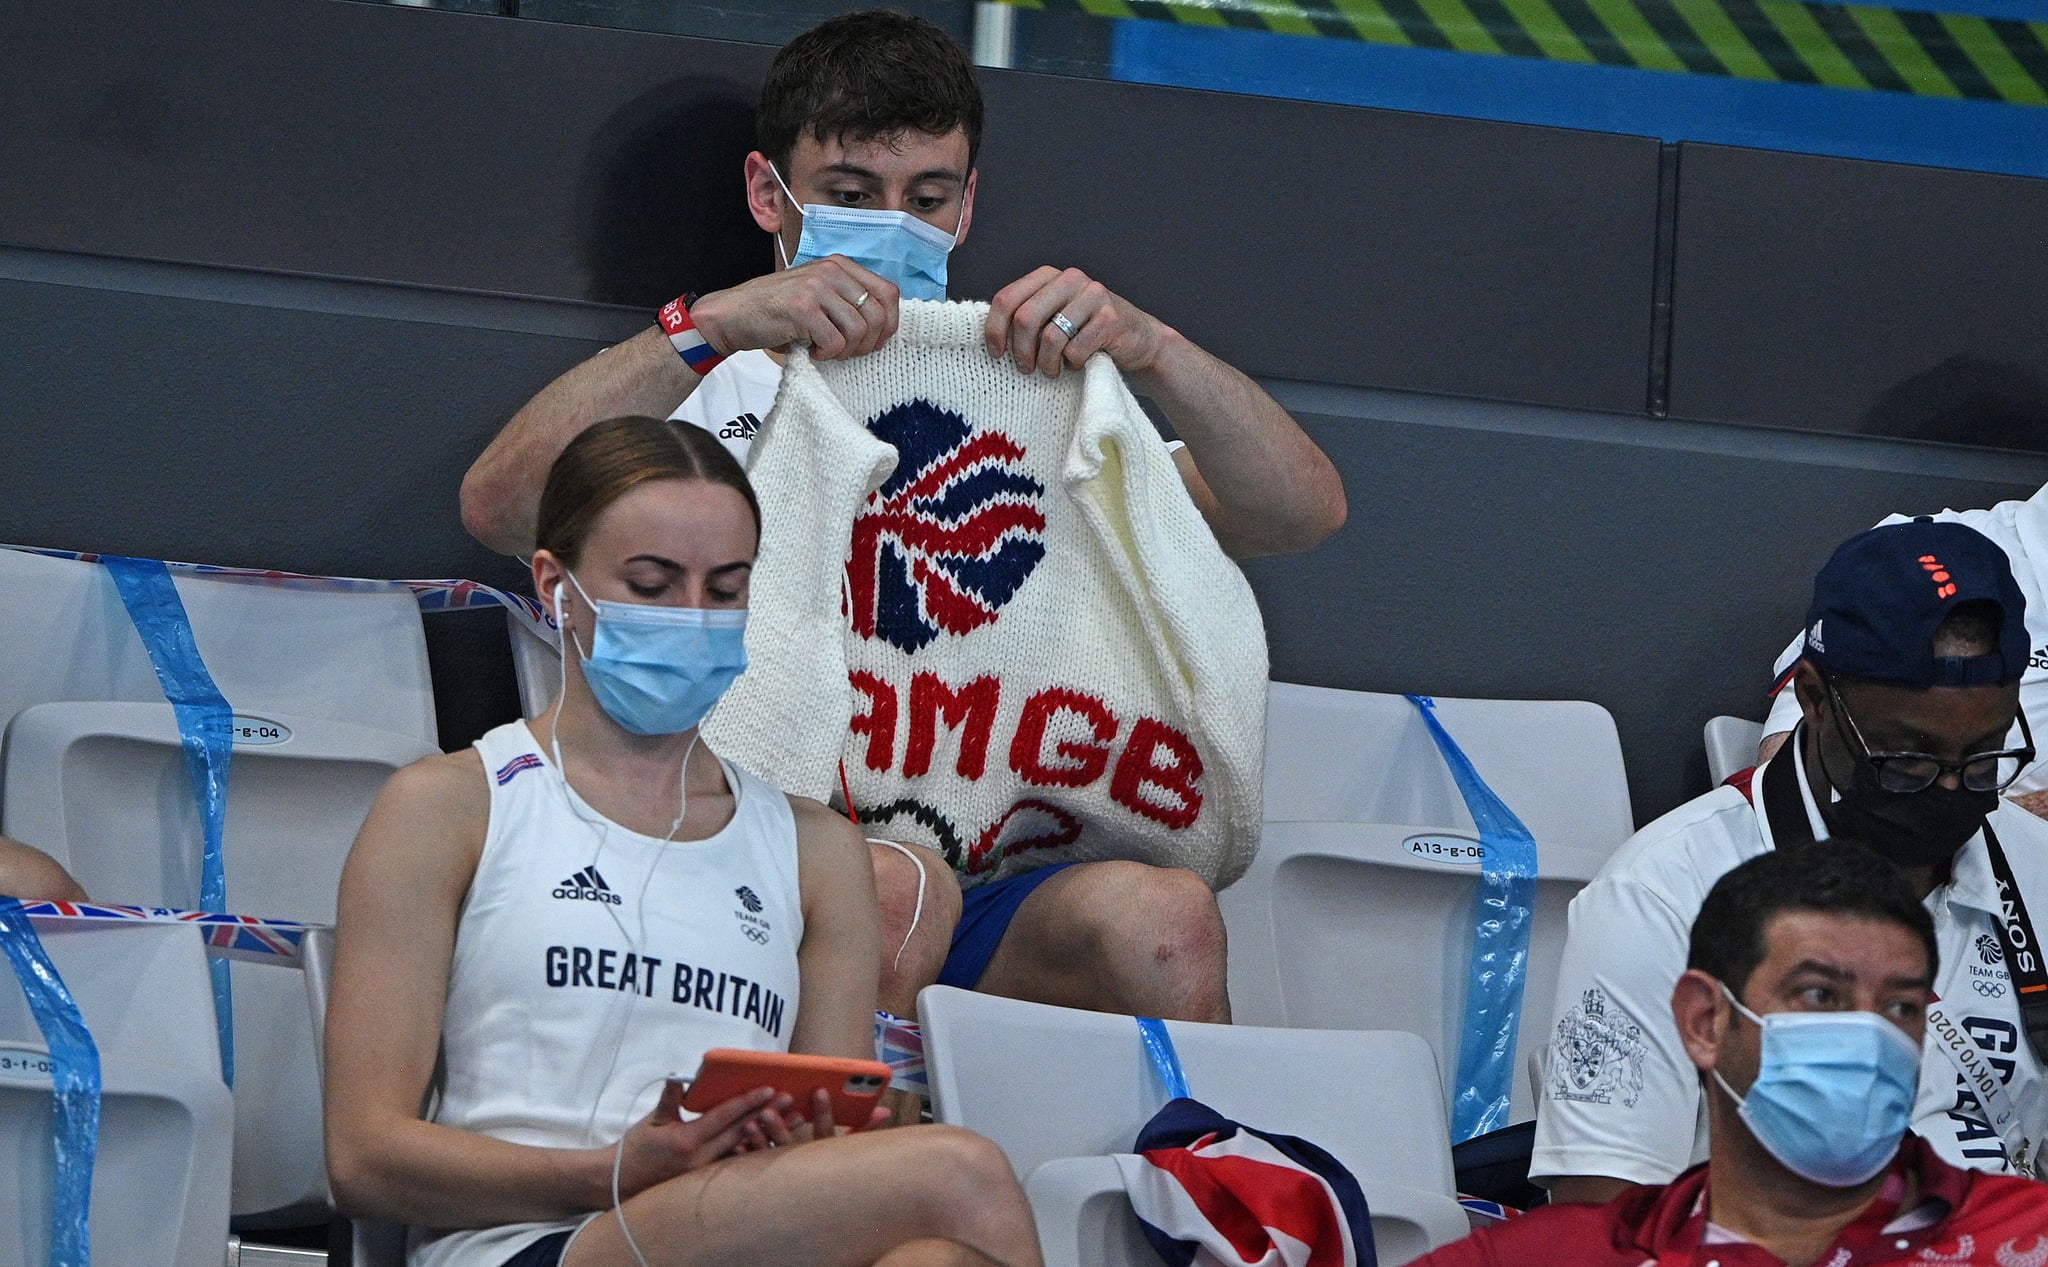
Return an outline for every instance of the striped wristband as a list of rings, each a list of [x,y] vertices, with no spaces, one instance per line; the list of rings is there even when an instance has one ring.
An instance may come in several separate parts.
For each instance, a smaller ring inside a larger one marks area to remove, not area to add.
[[[689,303],[696,296],[684,295],[663,306],[657,314],[658,322],[676,351],[692,371],[700,377],[707,375],[726,358],[707,341],[692,319],[689,310]]]

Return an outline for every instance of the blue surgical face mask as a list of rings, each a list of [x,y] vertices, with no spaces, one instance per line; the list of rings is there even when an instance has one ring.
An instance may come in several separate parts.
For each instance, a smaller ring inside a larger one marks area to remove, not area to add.
[[[1759,1071],[1746,1096],[1737,1095],[1716,1069],[1712,1076],[1739,1107],[1739,1116],[1761,1145],[1792,1173],[1824,1187],[1852,1187],[1870,1180],[1891,1161],[1910,1122],[1917,1090],[1920,1050],[1895,1024],[1870,1012],[1777,1012],[1758,1017],[1722,987],[1733,1007],[1763,1030]]]
[[[948,256],[964,223],[965,205],[963,198],[960,220],[952,234],[905,211],[841,207],[813,204],[800,206],[803,225],[796,256],[784,259],[785,267],[795,267],[837,253],[897,285],[902,299],[945,300]],[[772,165],[771,171],[793,206],[797,201]],[[783,252],[781,235],[776,235],[778,255]]]
[[[744,638],[746,610],[687,608],[592,600],[572,573],[567,578],[597,616],[593,644],[587,655],[563,620],[567,640],[575,640],[584,678],[598,704],[619,726],[639,735],[676,734],[697,726],[746,665]],[[558,582],[554,593],[560,613],[563,592]]]

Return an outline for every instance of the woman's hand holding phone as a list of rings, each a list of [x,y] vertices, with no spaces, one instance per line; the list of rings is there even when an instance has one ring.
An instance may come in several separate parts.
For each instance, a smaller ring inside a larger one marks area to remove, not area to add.
[[[791,1098],[764,1086],[727,1099],[690,1121],[681,1119],[684,1084],[672,1081],[665,1085],[655,1108],[626,1131],[618,1161],[618,1196],[628,1197],[675,1176],[706,1166],[733,1154],[747,1150],[748,1131],[760,1136],[759,1120],[766,1114],[786,1112],[792,1105]],[[613,1149],[604,1149],[607,1172],[614,1161]]]
[[[707,1050],[683,1106],[692,1111],[704,1110],[743,1089],[766,1083],[783,1093],[770,1109],[741,1125],[742,1151],[782,1147],[881,1125],[889,1120],[890,1112],[875,1105],[891,1074],[887,1064],[871,1059],[722,1048]]]
[[[852,1133],[860,1129],[873,1129],[886,1124],[893,1115],[889,1109],[877,1106],[870,1110],[864,1127],[836,1124],[831,1092],[821,1088],[812,1092],[809,1115],[788,1115],[772,1108],[742,1122],[742,1151],[752,1151],[757,1149],[787,1147],[817,1139]]]

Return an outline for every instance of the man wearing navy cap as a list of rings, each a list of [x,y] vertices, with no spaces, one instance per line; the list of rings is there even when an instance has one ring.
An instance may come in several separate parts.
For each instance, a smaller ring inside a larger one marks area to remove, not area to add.
[[[2015,580],[2026,597],[2030,643],[2036,650],[2020,683],[2020,706],[2025,715],[2048,726],[2048,486],[2026,499],[2005,501],[1984,509],[1943,510],[1929,517],[1936,521],[1961,523],[1982,533],[2005,551]],[[1766,721],[1758,761],[1770,758],[1800,718],[1801,710],[1794,691],[1778,689]],[[2037,761],[2004,792],[2004,796],[2048,817],[2048,761]],[[1776,661],[1776,675],[1781,683],[1804,650],[1804,632],[1792,638]],[[1882,524],[1907,523],[1909,515],[1891,515]]]
[[[1998,797],[2035,756],[2017,698],[2028,657],[2024,599],[2000,548],[1968,526],[1925,519],[1880,526],[1843,543],[1817,576],[1800,658],[1788,681],[1802,712],[1786,748],[1749,778],[1680,807],[1634,834],[1572,903],[1530,1174],[1559,1200],[1605,1200],[1630,1183],[1664,1183],[1706,1156],[1707,1121],[1697,1075],[1671,1020],[1668,1000],[1684,965],[1687,931],[1714,880],[1748,858],[1792,841],[1855,837],[1897,865],[1926,903],[1939,937],[1941,969],[1928,1019],[1913,1127],[1949,1163],[1975,1169],[2034,1174],[2048,1122],[2041,1047],[2048,1046],[2048,981],[2029,908],[2048,916],[2048,823]]]

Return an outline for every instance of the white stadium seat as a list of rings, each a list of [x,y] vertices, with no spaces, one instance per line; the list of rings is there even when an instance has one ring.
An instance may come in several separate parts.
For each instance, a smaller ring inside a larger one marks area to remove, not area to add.
[[[1754,765],[1764,731],[1763,724],[1723,714],[1709,720],[1704,727],[1704,741],[1711,784],[1717,787],[1733,774]]]
[[[1274,683],[1269,696],[1263,836],[1248,874],[1218,896],[1229,935],[1230,990],[1235,1019],[1255,1025],[1404,1030],[1425,1036],[1438,1057],[1448,1103],[1459,1055],[1480,863],[1472,818],[1416,707],[1403,697]],[[1615,724],[1603,708],[1587,702],[1438,699],[1437,716],[1488,784],[1529,829],[1537,844],[1539,876],[1519,1037],[1523,1051],[1549,1038],[1549,1015],[1569,900],[1634,828]],[[1513,1121],[1534,1115],[1526,1086],[1512,1091]]]
[[[1004,1149],[1031,1199],[1049,1267],[1136,1267],[1158,1261],[1139,1233],[1110,1153],[1130,1152],[1140,1129],[1165,1100],[1133,1018],[1059,1008],[936,986],[918,996],[937,1119],[983,1133]],[[1343,1162],[1359,1181],[1370,1206],[1380,1262],[1394,1267],[1465,1234],[1468,1221],[1455,1200],[1448,1133],[1434,1058],[1415,1034],[1292,1030],[1171,1022],[1169,1028],[1194,1097],[1246,1125],[1309,1139]]]
[[[334,937],[333,929],[309,930],[302,943],[302,965],[317,1065],[324,1072],[325,1019],[331,984]],[[404,1267],[406,1256],[406,1230],[403,1225],[355,1218],[350,1227],[351,1260],[347,1267]]]
[[[94,1168],[89,1223],[93,1261],[127,1267],[221,1267],[228,1233],[233,1105],[220,1071],[203,942],[196,928],[171,925],[94,923],[39,918],[30,921],[77,1003],[99,1051],[102,1083],[101,1122]],[[0,1262],[15,1267],[45,1267],[49,1260],[53,1112],[50,1074],[38,1071],[34,1057],[48,1050],[13,973],[0,966],[0,1050],[16,1068],[0,1074],[0,1230]],[[263,968],[293,981],[297,974]]]
[[[172,571],[212,678],[237,711],[280,710],[414,736],[430,744],[438,736],[418,603],[405,589],[339,591],[293,581],[255,582]],[[0,724],[33,704],[70,701],[164,702],[155,672],[107,571],[97,564],[0,549],[0,595],[8,604],[8,619],[0,630]]]
[[[293,582],[252,582],[173,572],[200,655],[237,718],[223,841],[229,907],[240,913],[331,924],[340,866],[372,798],[393,769],[438,750],[423,631],[416,601],[404,590],[337,591]],[[0,549],[0,599],[10,611],[0,650],[0,831],[51,853],[100,901],[198,908],[202,831],[174,714],[109,575],[98,565]],[[265,966],[233,963],[236,1121],[233,1212],[259,1227],[324,1220],[326,1191],[311,1040],[299,981]]]
[[[523,717],[530,718],[538,717],[550,704],[559,688],[562,669],[560,655],[556,645],[545,638],[517,612],[507,609],[506,621]]]

